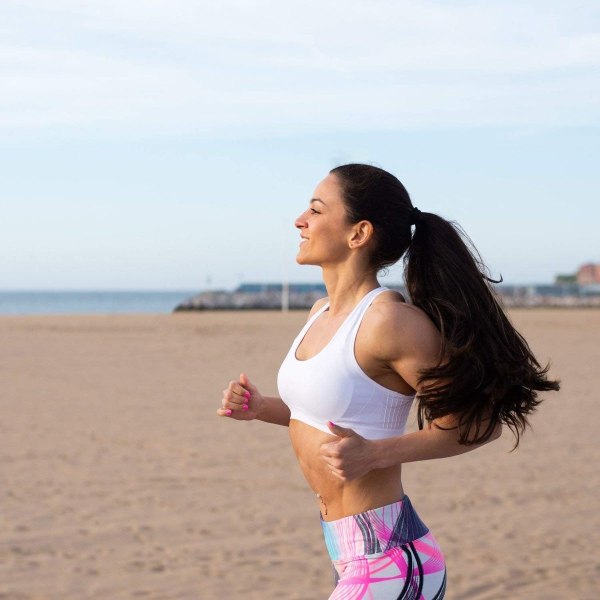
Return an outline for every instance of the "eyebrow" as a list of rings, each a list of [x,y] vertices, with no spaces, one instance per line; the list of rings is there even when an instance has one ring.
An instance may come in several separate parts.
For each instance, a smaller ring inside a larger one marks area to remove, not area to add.
[[[325,202],[318,198],[312,198],[310,202],[311,205],[314,202],[320,202],[324,205],[327,206],[325,203]]]

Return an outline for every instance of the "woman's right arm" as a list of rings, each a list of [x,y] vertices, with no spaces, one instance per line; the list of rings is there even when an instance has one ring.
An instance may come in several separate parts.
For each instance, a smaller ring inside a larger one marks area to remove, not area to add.
[[[275,424],[286,426],[289,426],[290,418],[290,410],[280,397],[264,397],[264,401],[258,413],[256,418],[265,422]]]
[[[222,407],[217,410],[217,415],[245,421],[257,419],[268,423],[289,426],[290,416],[290,410],[280,397],[264,397],[248,379],[243,372],[238,381],[230,381],[228,386],[223,392]],[[328,298],[323,298],[316,301],[309,313],[308,319],[327,302]]]
[[[290,419],[290,411],[286,404],[278,397],[264,397],[242,372],[238,381],[230,381],[228,386],[223,392],[222,407],[217,410],[217,415],[245,421],[257,419],[269,423],[288,426]]]

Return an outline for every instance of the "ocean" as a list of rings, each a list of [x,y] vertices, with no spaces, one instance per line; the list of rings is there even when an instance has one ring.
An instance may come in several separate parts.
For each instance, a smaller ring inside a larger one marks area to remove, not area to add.
[[[186,291],[0,291],[0,315],[89,314],[150,313],[171,313],[177,304],[197,294],[198,290]]]

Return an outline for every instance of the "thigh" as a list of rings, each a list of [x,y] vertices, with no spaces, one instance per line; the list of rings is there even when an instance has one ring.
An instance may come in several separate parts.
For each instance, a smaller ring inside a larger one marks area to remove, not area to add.
[[[329,600],[440,600],[444,598],[446,583],[446,571],[443,557],[432,533],[428,534],[419,539],[391,548],[384,552],[360,557],[336,564],[339,580]]]

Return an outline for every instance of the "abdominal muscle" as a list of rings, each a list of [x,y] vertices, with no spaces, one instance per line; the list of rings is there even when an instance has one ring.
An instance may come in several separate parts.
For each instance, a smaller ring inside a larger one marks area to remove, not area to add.
[[[300,421],[292,419],[289,426],[290,438],[301,469],[309,485],[316,495],[315,500],[319,506],[323,520],[330,521],[359,513],[401,500],[404,494],[401,479],[401,465],[371,471],[361,478],[349,481],[342,481],[332,473],[319,453],[320,445],[339,439],[334,435],[325,433]]]

